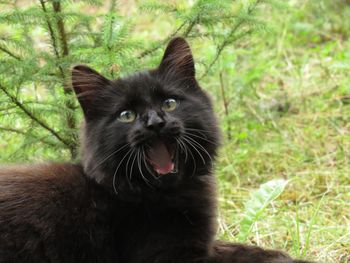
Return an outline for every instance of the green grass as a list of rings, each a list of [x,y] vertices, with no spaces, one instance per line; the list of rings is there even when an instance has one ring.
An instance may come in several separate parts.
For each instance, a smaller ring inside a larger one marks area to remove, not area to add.
[[[219,220],[220,236],[236,241],[240,231],[240,222],[245,214],[244,207],[252,191],[269,180],[281,178],[290,180],[281,196],[270,204],[256,222],[248,238],[249,243],[286,250],[296,257],[313,259],[322,262],[350,262],[350,102],[348,97],[350,93],[349,77],[350,55],[349,31],[342,25],[349,22],[349,5],[337,6],[341,1],[294,1],[290,8],[271,11],[270,24],[274,30],[265,34],[256,36],[228,50],[217,68],[225,74],[225,87],[229,94],[232,103],[229,116],[223,118],[224,128],[230,130],[231,142],[225,141],[217,166],[217,173],[219,177],[220,214]],[[214,92],[220,88],[216,77],[211,77],[210,88],[216,95],[216,104],[221,117],[224,112],[219,92]],[[318,17],[323,5],[324,13]]]

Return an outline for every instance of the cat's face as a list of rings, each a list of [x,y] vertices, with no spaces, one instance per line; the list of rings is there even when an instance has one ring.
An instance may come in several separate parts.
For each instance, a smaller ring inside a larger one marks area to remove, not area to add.
[[[154,191],[179,185],[194,176],[210,174],[212,163],[218,144],[218,134],[217,127],[211,104],[208,98],[198,85],[196,80],[193,59],[189,46],[184,39],[176,38],[169,43],[159,67],[155,70],[140,72],[128,77],[112,81],[108,80],[91,69],[84,66],[77,66],[73,69],[72,82],[85,116],[85,123],[82,147],[82,156],[85,172],[98,182],[112,188],[117,192],[137,192],[141,190]]]

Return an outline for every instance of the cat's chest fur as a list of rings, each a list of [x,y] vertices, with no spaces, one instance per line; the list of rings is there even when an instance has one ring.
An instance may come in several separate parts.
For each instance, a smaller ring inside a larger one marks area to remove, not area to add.
[[[200,180],[195,179],[180,187],[175,190],[169,190],[164,192],[156,193],[152,196],[145,195],[144,199],[136,203],[126,203],[119,201],[119,209],[116,210],[115,221],[115,234],[119,256],[121,262],[153,262],[153,258],[169,251],[178,246],[185,240],[190,243],[207,244],[211,244],[215,231],[215,203],[213,197],[212,179],[208,177]]]

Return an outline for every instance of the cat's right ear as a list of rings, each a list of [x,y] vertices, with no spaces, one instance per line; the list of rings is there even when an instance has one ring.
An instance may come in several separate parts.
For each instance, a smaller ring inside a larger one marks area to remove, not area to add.
[[[93,105],[93,101],[96,96],[96,92],[101,89],[110,84],[110,81],[104,77],[96,71],[86,66],[82,65],[77,65],[72,70],[72,86],[76,94],[80,104],[84,112],[85,117],[89,118],[88,117],[94,113]]]

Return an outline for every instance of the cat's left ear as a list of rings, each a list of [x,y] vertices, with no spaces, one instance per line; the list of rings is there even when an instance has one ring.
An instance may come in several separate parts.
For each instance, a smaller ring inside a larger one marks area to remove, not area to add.
[[[171,40],[168,45],[166,49],[159,67],[158,70],[161,75],[165,75],[171,74],[180,77],[188,79],[195,79],[195,69],[194,62],[191,50],[189,45],[185,39],[180,37],[178,37]]]

